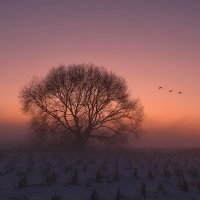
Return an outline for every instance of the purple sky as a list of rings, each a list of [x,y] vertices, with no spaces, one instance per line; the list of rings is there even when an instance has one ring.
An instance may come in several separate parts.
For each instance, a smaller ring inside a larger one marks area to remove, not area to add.
[[[94,63],[105,67],[125,77],[133,96],[140,98],[145,107],[145,120],[144,125],[145,135],[142,142],[144,146],[200,146],[197,141],[200,141],[200,108],[199,104],[200,96],[200,22],[200,0],[169,0],[165,1],[159,0],[120,0],[85,1],[49,0],[0,0],[0,104],[0,132],[2,141],[11,141],[11,138],[23,137],[27,130],[27,117],[21,113],[18,97],[19,90],[34,76],[44,76],[51,67],[61,64],[84,63]],[[176,95],[179,90],[183,91],[183,95]],[[163,90],[159,91],[157,86],[163,86]],[[171,94],[167,91],[171,89],[175,89]]]

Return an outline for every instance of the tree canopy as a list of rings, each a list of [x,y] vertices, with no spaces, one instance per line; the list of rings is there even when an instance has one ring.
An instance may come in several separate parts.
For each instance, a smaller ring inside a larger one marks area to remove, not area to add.
[[[97,66],[93,64],[72,64],[74,65],[62,66],[51,69],[44,78],[33,78],[32,81],[22,88],[19,95],[21,102],[23,111],[31,116],[31,126],[33,131],[41,143],[46,143],[50,140],[65,145],[74,144],[82,148],[84,148],[88,142],[107,143],[111,142],[115,143],[124,141],[132,137],[139,136],[142,120],[143,122],[143,108],[139,100],[131,97],[125,79],[112,72],[107,71],[105,68]]]

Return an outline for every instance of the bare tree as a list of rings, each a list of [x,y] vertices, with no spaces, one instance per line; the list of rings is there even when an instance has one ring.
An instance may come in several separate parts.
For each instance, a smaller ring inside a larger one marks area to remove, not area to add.
[[[61,141],[67,144],[72,142],[82,149],[85,147],[88,141],[108,142],[109,141],[114,142],[132,137],[139,136],[139,132],[143,118],[143,108],[138,99],[131,99],[125,80],[111,72],[109,72],[102,67],[91,64],[81,64],[75,65],[61,66],[51,69],[47,75],[41,79],[35,78],[20,91],[20,99],[22,103],[22,111],[31,115],[34,123],[32,123],[33,127],[36,131],[41,130],[45,133],[56,136]]]

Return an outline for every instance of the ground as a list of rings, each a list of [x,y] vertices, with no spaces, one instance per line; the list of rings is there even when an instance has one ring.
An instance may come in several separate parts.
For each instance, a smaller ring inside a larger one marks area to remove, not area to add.
[[[200,155],[198,150],[143,150],[106,151],[89,151],[85,153],[63,152],[0,152],[0,199],[5,200],[98,200],[141,200],[145,199],[150,200],[160,199],[173,200],[194,200],[199,198],[200,194]]]

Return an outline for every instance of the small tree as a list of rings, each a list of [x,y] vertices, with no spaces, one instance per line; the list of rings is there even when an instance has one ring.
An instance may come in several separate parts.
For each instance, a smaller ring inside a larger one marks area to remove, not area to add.
[[[88,141],[107,142],[111,142],[115,143],[118,141],[122,142],[131,136],[139,136],[139,132],[143,118],[143,108],[138,99],[131,99],[125,80],[111,72],[106,71],[104,68],[91,64],[81,64],[77,65],[61,66],[51,69],[47,75],[43,79],[35,78],[20,91],[20,98],[22,105],[22,110],[32,116],[32,127],[37,136],[44,142],[46,138],[56,138],[65,145],[74,143],[81,149],[85,147]]]

